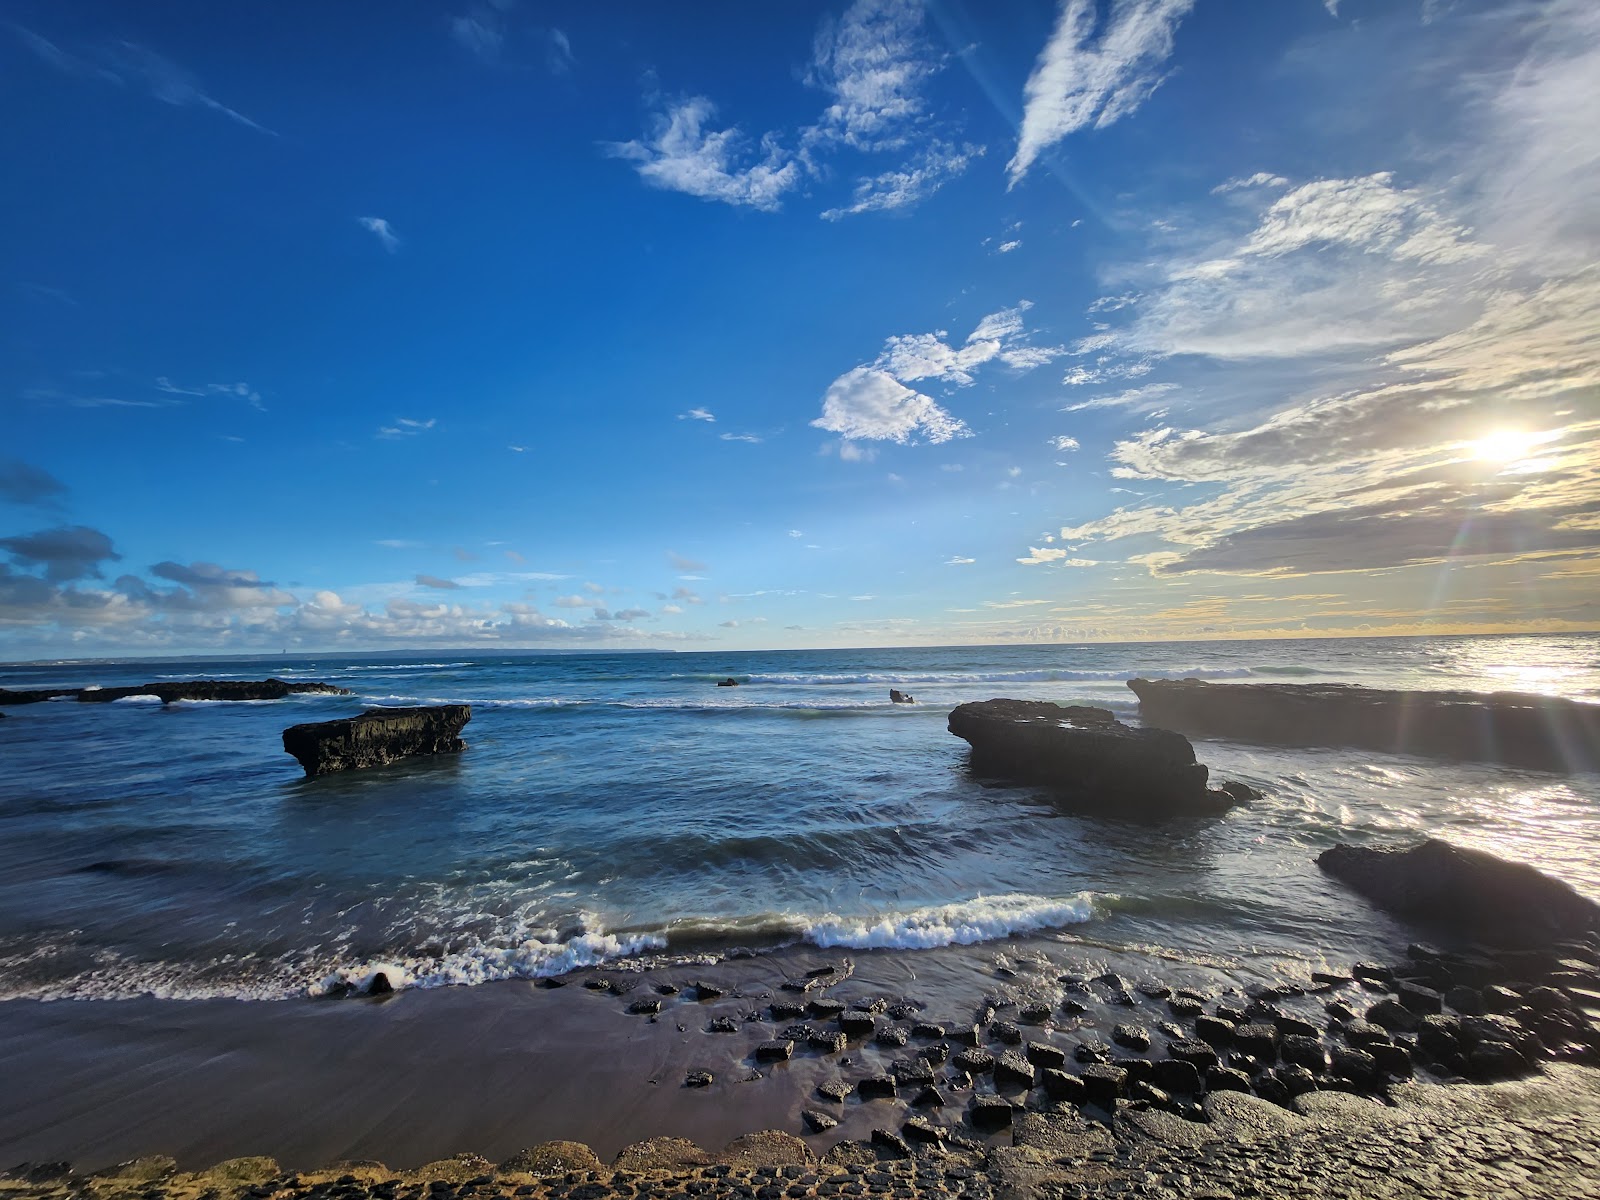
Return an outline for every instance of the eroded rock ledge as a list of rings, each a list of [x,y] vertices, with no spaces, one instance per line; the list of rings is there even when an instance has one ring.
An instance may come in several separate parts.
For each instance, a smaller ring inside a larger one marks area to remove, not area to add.
[[[1088,806],[1140,816],[1217,812],[1252,795],[1244,785],[1207,788],[1208,768],[1196,761],[1192,746],[1182,734],[1159,728],[1134,728],[1118,722],[1109,710],[1086,706],[1063,706],[1043,701],[994,699],[960,705],[950,713],[948,729],[972,745],[971,766],[980,774],[1044,785]]]
[[[1194,679],[1172,680],[1133,679],[1128,685],[1138,697],[1143,720],[1193,735],[1297,746],[1348,746],[1387,752],[1500,763],[1545,770],[1574,772],[1600,769],[1600,705],[1553,697],[1510,692],[1416,691],[1376,689],[1344,684],[1218,684]]]
[[[1529,865],[1510,862],[1480,850],[1458,847],[1439,839],[1429,839],[1414,847],[1359,847],[1341,843],[1322,852],[1316,862],[1326,872],[1381,907],[1400,916],[1450,928],[1477,939],[1504,945],[1541,945],[1600,929],[1600,907],[1563,881],[1546,875]]]
[[[383,765],[406,758],[460,752],[466,747],[459,734],[472,717],[470,705],[451,705],[381,708],[373,708],[356,717],[291,726],[282,733],[284,749],[299,761],[309,776],[319,776],[342,771]]]
[[[242,701],[282,699],[292,694],[350,695],[351,690],[320,682],[290,682],[275,678],[259,681],[203,680],[75,689],[0,690],[0,705],[19,705],[37,703],[63,697],[73,697],[84,703],[107,703],[135,696],[157,696],[164,704],[179,701]]]

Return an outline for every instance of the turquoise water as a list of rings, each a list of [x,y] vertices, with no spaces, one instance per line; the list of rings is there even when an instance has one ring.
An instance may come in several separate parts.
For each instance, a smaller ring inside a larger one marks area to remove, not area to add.
[[[111,685],[195,677],[321,679],[357,693],[245,704],[53,703],[9,708],[0,724],[0,997],[292,997],[361,978],[377,964],[416,986],[483,983],[635,955],[712,955],[803,940],[826,946],[918,948],[1026,936],[1087,939],[1202,963],[1353,957],[1396,934],[1392,924],[1319,875],[1310,860],[1327,844],[1442,835],[1536,863],[1600,897],[1600,780],[1346,751],[1295,751],[1200,740],[1196,752],[1219,775],[1256,785],[1264,798],[1224,816],[1146,827],[1061,812],[1033,789],[989,786],[967,773],[965,745],[944,729],[953,704],[1000,695],[1103,704],[1134,720],[1133,675],[1536,691],[1600,700],[1600,638],[1581,636],[857,650],[754,653],[527,655],[438,652],[375,656],[0,667],[0,687]],[[364,703],[473,703],[465,754],[307,782],[280,746],[284,726],[356,713]],[[916,695],[914,707],[889,704],[891,685]]]

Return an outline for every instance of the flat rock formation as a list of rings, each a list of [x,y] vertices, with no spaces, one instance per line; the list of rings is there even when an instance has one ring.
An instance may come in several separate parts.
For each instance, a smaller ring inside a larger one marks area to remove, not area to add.
[[[87,688],[76,692],[79,702],[109,702],[137,695],[155,695],[165,703],[189,700],[241,701],[282,699],[292,694],[322,694],[349,695],[351,690],[319,682],[288,682],[274,677],[261,681],[233,681],[199,680],[171,683],[161,683],[105,688]]]
[[[1569,885],[1528,865],[1509,862],[1484,851],[1460,847],[1436,838],[1410,848],[1337,845],[1318,855],[1317,863],[1323,870],[1384,909],[1403,917],[1447,926],[1480,940],[1502,944],[1544,944],[1600,928],[1600,906],[1580,894]]]
[[[78,689],[44,689],[16,690],[0,688],[0,705],[22,705],[43,702],[62,696],[72,696],[77,694]]]
[[[1573,772],[1600,769],[1600,705],[1530,694],[1384,690],[1337,684],[1217,684],[1194,680],[1133,680],[1128,685],[1139,698],[1143,720],[1194,735],[1300,746],[1349,746],[1388,752],[1494,762],[1546,770]]]
[[[1196,761],[1192,746],[1183,735],[1163,728],[1134,728],[1118,722],[1109,710],[1083,706],[1062,706],[1042,701],[994,699],[958,705],[949,715],[948,730],[972,744],[971,767],[980,774],[1040,784],[1098,807],[1138,815],[1170,815],[1219,811],[1248,796],[1249,790],[1233,784],[1230,790],[1207,788],[1208,768]]]
[[[284,749],[299,761],[309,777],[342,771],[383,765],[409,757],[461,752],[466,746],[459,733],[472,717],[470,705],[446,705],[371,709],[356,717],[291,726],[283,732]]]

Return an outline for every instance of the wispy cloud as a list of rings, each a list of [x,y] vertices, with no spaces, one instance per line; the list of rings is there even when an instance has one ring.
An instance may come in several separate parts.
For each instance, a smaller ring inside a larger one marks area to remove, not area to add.
[[[719,436],[721,440],[732,442],[739,442],[753,444],[761,444],[764,440],[763,436],[747,433],[722,432]]]
[[[79,53],[69,52],[43,36],[14,23],[10,27],[36,57],[63,73],[116,85],[141,88],[154,98],[173,106],[197,106],[216,112],[245,127],[275,137],[276,133],[209,95],[192,75],[164,56],[138,43],[121,40],[104,43]]]
[[[168,376],[159,376],[154,382],[157,390],[170,395],[198,397],[223,397],[240,399],[259,411],[266,411],[260,392],[245,382],[204,384],[193,387],[177,385]]]
[[[969,565],[975,563],[975,558],[954,555],[946,561],[945,565],[951,566],[960,565]]]
[[[696,407],[678,415],[678,420],[694,420],[714,423],[716,419],[713,413],[702,407]]]
[[[356,217],[357,222],[376,237],[386,251],[392,254],[397,250],[400,240],[393,230],[389,222],[385,218],[370,216]]]
[[[437,418],[420,419],[398,418],[394,425],[380,428],[375,436],[384,439],[397,439],[414,437],[435,427],[437,422]]]
[[[847,216],[866,212],[898,210],[916,205],[938,190],[947,182],[965,172],[969,165],[984,153],[984,148],[970,143],[958,147],[948,143],[936,141],[923,149],[916,158],[899,168],[858,180],[850,205],[827,210],[821,214],[824,219],[835,221]]]
[[[426,574],[416,574],[415,579],[417,584],[421,586],[434,589],[449,590],[459,589],[462,585],[454,580]]]
[[[1024,88],[1025,106],[1016,151],[1007,168],[1011,186],[1020,181],[1043,151],[1084,127],[1104,128],[1135,111],[1161,83],[1163,66],[1172,53],[1176,27],[1193,6],[1193,0],[1114,0],[1103,26],[1099,20],[1097,0],[1063,0],[1057,23]]]

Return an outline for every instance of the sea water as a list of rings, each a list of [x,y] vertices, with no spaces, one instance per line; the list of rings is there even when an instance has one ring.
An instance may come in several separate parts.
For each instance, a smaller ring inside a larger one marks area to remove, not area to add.
[[[1406,932],[1315,869],[1315,854],[1335,842],[1408,842],[1432,834],[1538,865],[1600,899],[1600,779],[1346,750],[1298,750],[1198,739],[1195,750],[1217,777],[1249,782],[1263,798],[1222,815],[1141,825],[1071,812],[1039,790],[974,778],[945,718],[958,702],[1004,696],[1102,705],[1135,722],[1138,705],[1124,683],[1133,676],[1529,691],[1600,701],[1600,638],[1590,635],[750,652],[539,654],[445,651],[143,663],[121,661],[0,667],[0,687],[119,685],[195,678],[325,680],[355,693],[250,703],[54,702],[8,708],[0,725],[0,998],[231,997],[266,1000],[336,991],[381,970],[399,986],[475,985],[651,956],[712,957],[791,944],[904,951],[1032,938],[1102,946],[1235,970],[1356,959]],[[465,753],[309,781],[281,748],[283,727],[358,713],[364,704],[471,703]],[[890,704],[891,686],[914,695],[915,705]]]

